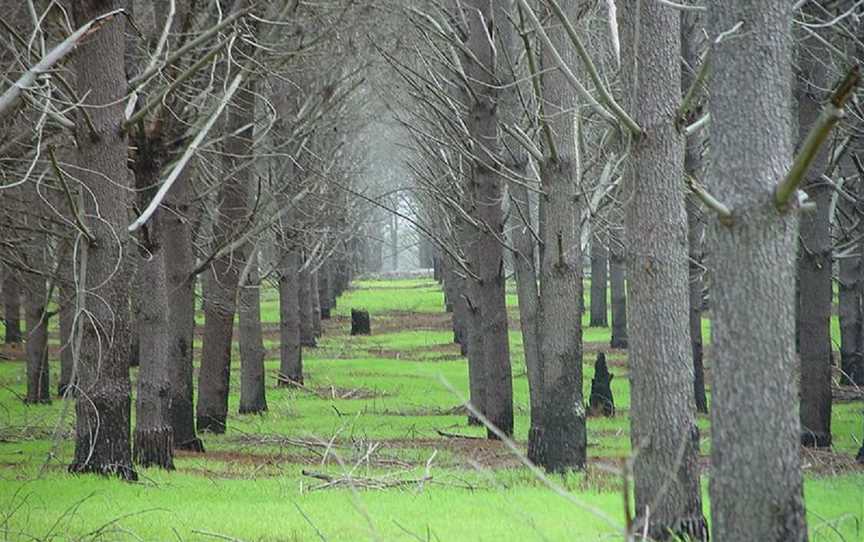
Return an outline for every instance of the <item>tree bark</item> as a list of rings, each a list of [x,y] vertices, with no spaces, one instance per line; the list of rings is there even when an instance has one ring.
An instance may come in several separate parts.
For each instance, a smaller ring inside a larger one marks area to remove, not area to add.
[[[799,451],[800,429],[795,373],[797,364],[794,347],[795,263],[798,224],[794,214],[779,214],[772,201],[776,184],[784,178],[791,163],[791,99],[792,63],[791,4],[784,0],[765,0],[758,2],[732,1],[707,3],[711,40],[743,19],[746,28],[714,48],[709,107],[711,118],[712,158],[709,173],[710,185],[734,213],[734,222],[729,227],[711,220],[713,283],[712,293],[713,343],[711,516],[713,540],[806,541],[807,535]]]
[[[320,320],[329,320],[331,317],[331,306],[330,261],[328,260],[320,267],[317,274],[318,278],[318,296],[320,307]],[[319,329],[319,335],[324,331]]]
[[[303,372],[300,324],[299,287],[299,270],[301,263],[301,257],[299,251],[295,248],[283,246],[280,264],[279,286],[280,304],[280,371],[278,383],[281,387],[292,383],[303,384],[304,380]]]
[[[241,381],[239,414],[249,414],[267,411],[264,358],[265,354],[261,317],[260,280],[258,266],[258,255],[257,250],[253,249],[249,256],[250,263],[247,278],[244,285],[240,287],[239,298],[239,341],[241,364]]]
[[[693,193],[686,195],[689,267],[689,325],[691,340],[694,371],[693,389],[696,408],[699,413],[708,413],[708,407],[705,386],[703,352],[702,316],[704,280],[703,247],[705,226],[702,207],[697,197]],[[682,95],[686,95],[691,86],[700,67],[700,57],[703,47],[704,17],[698,12],[689,12],[682,15],[681,31],[683,63],[681,85]],[[701,182],[704,175],[702,153],[705,142],[704,131],[699,131],[686,138],[684,173]],[[701,106],[696,108],[687,120],[688,124],[696,121],[704,111]]]
[[[148,223],[139,230],[138,249],[133,253],[137,259],[136,286],[142,290],[133,309],[137,312],[133,334],[139,337],[140,351],[133,454],[134,461],[144,467],[155,466],[173,470],[174,434],[170,416],[171,360],[169,356],[170,338],[168,327],[168,286],[163,248],[162,210],[157,210]],[[136,143],[137,153],[134,165],[139,208],[144,209],[154,194],[159,181],[164,153],[161,135],[155,132],[150,134],[139,134]]]
[[[322,319],[321,314],[320,289],[319,284],[319,271],[315,271],[311,273],[310,293],[312,301],[312,327],[313,333],[316,338],[320,337],[322,333],[321,322]]]
[[[540,353],[542,357],[542,424],[539,431],[538,464],[550,472],[561,472],[585,467],[587,441],[582,380],[582,265],[581,232],[582,204],[578,196],[581,183],[581,166],[577,149],[578,105],[574,91],[559,70],[551,69],[543,75],[542,86],[545,120],[554,136],[554,141],[547,144],[545,160],[539,167],[543,192],[540,197],[544,220],[540,230],[544,250],[540,267],[540,298],[539,321]],[[548,31],[549,39],[564,60],[570,64],[576,63],[576,52],[562,26],[556,26]],[[579,12],[583,7],[580,2],[568,2],[564,9],[570,21],[576,21]],[[556,65],[549,48],[543,48],[542,67],[550,67]]]
[[[631,384],[631,443],[635,455],[634,470],[637,525],[647,523],[648,535],[659,540],[676,535],[689,536],[698,540],[707,540],[707,526],[702,510],[698,460],[699,434],[694,418],[692,350],[688,325],[689,294],[687,256],[687,228],[681,174],[684,170],[684,139],[675,126],[673,114],[680,101],[681,73],[680,13],[656,2],[643,2],[639,8],[621,10],[622,26],[623,87],[634,119],[645,132],[632,143],[632,155],[626,176],[627,190],[625,212],[629,338],[629,373]]]
[[[472,267],[479,277],[477,284],[477,297],[483,314],[480,324],[483,341],[485,396],[485,415],[491,423],[507,436],[513,433],[512,375],[509,352],[508,322],[505,301],[505,283],[502,239],[504,222],[502,207],[502,176],[495,165],[499,152],[497,105],[498,101],[496,54],[486,32],[500,33],[498,41],[506,48],[509,34],[501,32],[506,26],[506,6],[496,2],[494,8],[488,0],[471,0],[466,15],[469,26],[468,45],[474,56],[467,64],[466,71],[472,82],[474,98],[469,106],[468,127],[477,146],[471,181],[474,185],[474,219],[485,225],[477,237]],[[486,29],[487,23],[493,20],[503,23],[496,29]],[[491,428],[488,433],[489,438],[498,438]]]
[[[831,186],[820,179],[828,164],[830,145],[823,145],[810,167],[802,187],[818,207],[815,212],[802,214],[800,221],[800,239],[798,260],[799,300],[798,321],[801,368],[800,382],[801,396],[800,412],[802,445],[814,447],[828,447],[831,443],[831,406],[832,402],[831,379],[832,351],[830,332],[830,320],[832,305],[832,244],[830,226]],[[807,36],[798,43],[800,72],[797,78],[796,90],[798,105],[799,144],[803,142],[820,113],[826,87],[830,86],[825,65],[831,54],[819,38]],[[806,6],[804,13],[823,16],[822,8]]]
[[[20,343],[22,339],[20,316],[21,310],[21,296],[20,285],[15,271],[8,267],[4,269],[3,278],[3,289],[5,337],[4,340],[6,344]]]
[[[126,94],[124,17],[115,16],[105,22],[77,47],[75,58],[77,95],[85,100],[95,133],[91,133],[82,117],[76,124],[78,146],[77,161],[77,176],[84,185],[84,220],[95,239],[82,251],[80,269],[86,268],[86,277],[80,277],[86,292],[84,304],[91,316],[82,324],[76,408],[76,430],[74,460],[68,469],[74,473],[91,472],[133,480],[138,478],[131,461],[130,430],[130,400],[128,324],[129,274],[123,259],[129,244],[126,229],[128,219],[130,176],[127,166],[128,140],[121,126],[124,119],[123,98]],[[121,6],[118,0],[82,0],[71,5],[75,24],[80,25]]]
[[[628,344],[626,277],[626,263],[622,241],[617,237],[610,236],[610,287],[611,309],[611,334],[610,347],[615,348],[627,348]]]
[[[62,260],[59,264],[58,290],[59,306],[58,318],[59,322],[60,348],[60,376],[58,382],[58,396],[65,397],[68,389],[73,394],[74,390],[70,389],[74,368],[73,346],[75,313],[75,299],[76,295],[73,277],[74,273],[73,252],[70,240],[61,240],[58,252]]]
[[[205,321],[201,367],[199,373],[199,396],[196,410],[198,430],[224,434],[226,427],[234,321],[241,266],[245,259],[236,255],[227,254],[213,260],[208,273],[208,293],[204,307]],[[225,130],[228,135],[225,140],[223,166],[228,174],[220,185],[218,218],[214,226],[215,242],[212,249],[217,250],[227,245],[237,237],[248,222],[248,188],[251,184],[253,167],[251,163],[255,97],[254,82],[246,80],[235,97],[235,107],[228,109]]]
[[[590,327],[608,327],[607,295],[608,271],[608,250],[602,236],[594,235],[591,242],[590,251],[591,273],[590,306]]]
[[[27,384],[25,402],[30,404],[45,403],[50,403],[48,352],[48,316],[46,310],[46,281],[43,275],[35,273],[23,273],[22,278],[24,288],[26,332]],[[38,270],[44,270],[46,266],[46,259],[44,255],[44,236],[40,236],[39,244],[26,248],[28,267]]]
[[[314,303],[312,293],[312,274],[308,266],[301,269],[299,273],[299,299],[300,317],[301,345],[304,347],[315,348],[317,344],[314,331]]]

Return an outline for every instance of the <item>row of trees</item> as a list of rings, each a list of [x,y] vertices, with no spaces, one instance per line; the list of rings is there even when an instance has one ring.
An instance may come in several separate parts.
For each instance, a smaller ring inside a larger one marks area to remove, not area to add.
[[[659,540],[675,534],[708,539],[699,483],[697,411],[708,412],[702,356],[702,313],[707,299],[712,321],[712,514],[715,539],[806,540],[798,445],[831,445],[832,347],[830,333],[834,255],[840,268],[841,380],[861,385],[861,306],[858,193],[863,112],[856,97],[860,54],[860,6],[847,2],[714,2],[704,6],[650,0],[631,4],[546,0],[497,4],[480,0],[411,10],[410,20],[423,52],[411,62],[389,59],[403,80],[402,123],[412,133],[419,225],[437,243],[446,296],[453,311],[454,335],[468,355],[471,404],[491,424],[490,437],[512,434],[511,380],[504,299],[505,259],[513,262],[531,401],[528,457],[551,472],[580,468],[586,463],[586,430],[582,391],[582,260],[589,245],[592,264],[591,325],[606,325],[606,267],[611,279],[613,346],[628,346],[637,520]]]
[[[7,343],[26,339],[28,404],[50,402],[48,328],[59,319],[61,371],[58,394],[76,399],[75,458],[69,470],[137,477],[132,463],[172,468],[174,449],[204,450],[198,431],[225,432],[235,318],[239,316],[240,414],[267,410],[260,291],[265,280],[278,286],[280,302],[280,386],[303,382],[302,348],[312,346],[339,293],[347,287],[370,199],[356,198],[366,166],[364,148],[353,139],[375,113],[368,76],[368,7],[344,2],[309,6],[296,2],[217,1],[202,8],[196,1],[164,0],[153,2],[90,0],[79,2],[3,2],[3,68],[10,84],[0,98],[2,181],[0,188],[4,309]],[[199,298],[205,312],[196,402],[193,386],[193,345],[196,340],[195,313]],[[130,433],[130,364],[139,364],[134,435]],[[23,299],[25,326],[19,321]]]
[[[10,84],[0,97],[3,229],[0,245],[8,341],[21,339],[18,303],[24,293],[29,403],[49,400],[47,329],[53,316],[60,320],[62,393],[77,398],[74,471],[135,477],[134,462],[171,468],[174,448],[203,450],[197,431],[226,431],[234,317],[239,316],[241,413],[267,409],[259,284],[268,280],[279,286],[281,383],[302,382],[302,348],[314,345],[316,332],[358,262],[380,262],[381,223],[399,229],[381,210],[411,224],[435,247],[456,336],[468,357],[472,423],[487,423],[492,438],[512,435],[514,417],[505,284],[509,269],[514,271],[531,400],[528,458],[552,472],[583,468],[587,453],[582,367],[582,258],[592,257],[592,303],[606,302],[603,258],[608,258],[613,346],[629,348],[637,529],[661,539],[677,533],[707,539],[699,481],[696,410],[707,411],[702,364],[701,316],[706,286],[712,319],[712,527],[715,539],[803,540],[807,538],[797,444],[830,444],[832,255],[839,259],[843,378],[860,383],[862,352],[859,157],[862,114],[853,67],[860,57],[860,6],[853,2],[713,2],[705,6],[653,0],[630,3],[542,0],[385,3],[219,0],[200,5],[194,0],[4,3],[2,64]],[[196,402],[192,385],[196,298],[200,293],[205,317]],[[370,163],[368,150],[383,131],[400,135],[398,158]],[[395,162],[402,159],[414,185],[369,189],[360,178],[394,179]],[[135,436],[130,434],[130,359],[139,362]],[[607,308],[598,303],[591,322],[603,324]],[[375,119],[386,113],[398,126]]]

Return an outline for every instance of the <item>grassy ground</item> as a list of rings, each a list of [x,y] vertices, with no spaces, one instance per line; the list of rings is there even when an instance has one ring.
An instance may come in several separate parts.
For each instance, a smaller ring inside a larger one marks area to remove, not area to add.
[[[625,352],[608,350],[608,329],[586,329],[586,396],[595,352],[602,350],[609,354],[618,415],[611,419],[589,419],[589,467],[586,472],[551,478],[560,490],[552,490],[526,469],[504,444],[452,435],[481,436],[483,431],[466,425],[458,397],[467,393],[466,366],[451,338],[439,288],[431,280],[363,281],[341,298],[318,349],[306,351],[306,389],[286,389],[273,387],[278,361],[278,302],[274,291],[265,291],[262,317],[267,324],[268,414],[239,417],[236,392],[231,395],[227,435],[204,435],[206,455],[182,454],[176,459],[177,472],[142,469],[139,484],[65,474],[71,455],[72,410],[59,400],[48,406],[23,406],[24,366],[19,360],[0,362],[0,538],[14,540],[388,540],[614,540],[623,520],[618,466],[630,452],[628,425],[629,394]],[[813,540],[864,540],[864,472],[851,461],[860,439],[861,403],[844,403],[834,406],[834,452],[804,452],[807,502]],[[528,394],[515,306],[510,308],[517,446],[524,447],[528,426]],[[347,316],[351,307],[369,308],[373,319],[372,337],[349,337]],[[700,416],[703,455],[710,449],[708,418]],[[232,370],[233,389],[238,390],[239,367],[236,361]],[[5,350],[14,358],[21,352]]]

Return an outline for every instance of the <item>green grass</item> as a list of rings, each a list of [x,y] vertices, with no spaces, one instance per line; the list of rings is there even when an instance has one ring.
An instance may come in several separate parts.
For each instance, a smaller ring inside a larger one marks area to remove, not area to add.
[[[317,349],[305,351],[306,390],[277,388],[268,380],[269,413],[250,416],[238,416],[239,363],[232,365],[229,428],[226,435],[203,435],[208,454],[178,456],[175,473],[146,468],[137,484],[86,476],[76,477],[64,472],[72,453],[71,433],[74,411],[60,401],[44,406],[24,406],[19,399],[24,390],[24,365],[19,362],[0,362],[0,538],[8,540],[59,539],[118,540],[217,540],[216,535],[243,540],[596,540],[613,539],[615,530],[585,508],[556,495],[516,462],[502,444],[442,438],[437,431],[482,437],[484,430],[466,425],[465,415],[453,412],[468,389],[466,365],[442,317],[438,328],[428,316],[442,313],[443,294],[431,280],[360,281],[342,297]],[[609,357],[618,416],[610,419],[588,419],[589,471],[555,478],[582,504],[599,509],[619,525],[623,520],[618,478],[599,467],[630,455],[628,412],[630,401],[625,357],[616,353]],[[864,474],[859,470],[831,476],[809,467],[804,476],[812,540],[861,540],[864,535]],[[428,462],[431,481],[382,490],[310,489],[320,482],[301,474],[304,468],[339,476],[352,468],[355,476],[412,480],[425,476]],[[527,436],[529,399],[520,332],[511,328],[517,442],[522,447]],[[861,428],[860,403],[835,404],[833,422],[836,453],[848,457],[856,451]],[[387,328],[369,337],[348,337],[346,317],[352,307],[371,311],[374,329]],[[262,292],[262,318],[273,327],[278,321],[278,297],[272,289]],[[609,329],[586,328],[584,340],[608,346]],[[710,450],[709,419],[699,416],[702,454]],[[585,356],[584,381],[586,397],[593,373],[593,356]],[[422,328],[398,328],[412,323],[410,312],[424,317]],[[279,360],[267,359],[268,374],[275,374]],[[52,384],[56,382],[57,364],[52,360]],[[511,303],[511,319],[519,318],[517,308]],[[270,335],[267,348],[279,347]]]

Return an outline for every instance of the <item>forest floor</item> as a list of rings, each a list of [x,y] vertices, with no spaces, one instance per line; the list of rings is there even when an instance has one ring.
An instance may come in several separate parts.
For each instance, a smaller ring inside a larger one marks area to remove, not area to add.
[[[74,406],[57,399],[50,405],[24,406],[20,399],[24,392],[23,351],[5,347],[0,358],[0,537],[4,540],[196,540],[291,541],[619,540],[624,520],[621,467],[629,456],[629,391],[625,351],[609,349],[609,329],[586,327],[584,378],[587,398],[596,351],[607,352],[617,409],[615,418],[591,418],[588,423],[589,466],[586,471],[540,480],[505,443],[484,440],[485,430],[467,425],[461,402],[467,391],[467,366],[452,338],[440,288],[430,279],[359,281],[340,298],[332,320],[325,322],[318,348],[304,351],[306,385],[295,389],[274,387],[278,361],[278,294],[273,290],[264,291],[262,315],[266,328],[269,411],[263,415],[237,415],[240,372],[236,354],[233,366],[228,429],[226,435],[203,435],[206,454],[178,453],[175,472],[141,468],[138,484],[66,473],[71,458]],[[864,470],[852,461],[861,437],[862,398],[839,388],[833,416],[834,450],[802,453],[811,540],[864,541]],[[508,292],[516,415],[515,447],[524,451],[528,427],[528,394],[515,294]],[[372,336],[350,337],[348,315],[351,308],[367,308],[372,316]],[[699,416],[704,485],[707,504],[709,419]],[[52,361],[52,388],[56,387],[57,361]]]

